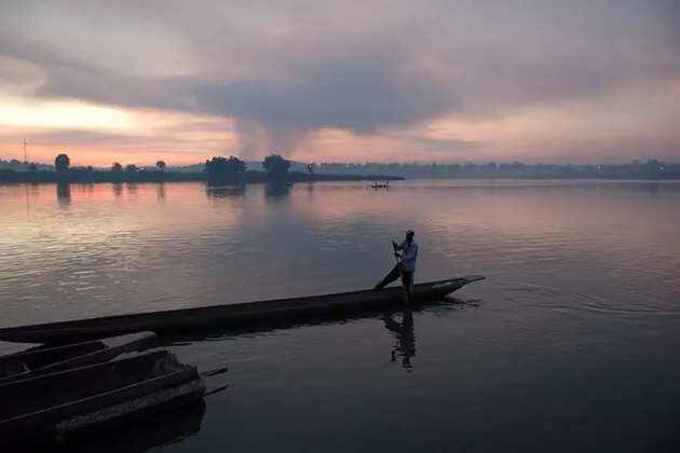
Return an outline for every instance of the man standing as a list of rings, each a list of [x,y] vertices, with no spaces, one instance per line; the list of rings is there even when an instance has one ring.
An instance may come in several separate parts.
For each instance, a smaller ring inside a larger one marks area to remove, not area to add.
[[[410,230],[406,232],[404,241],[400,245],[393,241],[394,253],[398,260],[398,262],[392,270],[387,274],[383,280],[373,288],[379,290],[383,288],[387,285],[401,277],[403,287],[405,291],[407,300],[409,303],[414,281],[414,276],[418,252],[418,247],[414,239],[414,232]]]

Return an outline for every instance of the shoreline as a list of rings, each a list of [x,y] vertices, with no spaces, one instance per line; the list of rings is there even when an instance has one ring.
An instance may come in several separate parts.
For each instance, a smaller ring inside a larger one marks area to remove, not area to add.
[[[0,173],[0,184],[41,184],[68,183],[83,184],[106,183],[160,183],[183,182],[209,182],[206,174],[198,173],[163,172],[153,172],[141,171],[134,174],[118,174],[110,172],[94,171],[90,172],[84,171],[71,171],[66,174],[61,174],[50,171],[39,171],[35,172],[26,172]],[[247,171],[242,179],[235,181],[215,181],[217,186],[228,185],[237,185],[256,183],[267,183],[280,184],[304,182],[343,181],[395,181],[404,180],[404,177],[383,175],[351,175],[321,174],[313,175],[297,172],[291,172],[285,180],[270,180],[264,172],[254,171]]]
[[[328,177],[309,179],[290,179],[282,181],[270,181],[265,179],[253,181],[247,181],[240,183],[222,183],[208,184],[207,178],[143,179],[132,179],[110,180],[99,179],[93,180],[70,179],[32,180],[8,180],[0,179],[0,186],[8,186],[30,184],[30,185],[73,184],[87,185],[92,184],[149,184],[192,183],[203,182],[207,187],[217,189],[227,187],[239,187],[251,184],[266,184],[274,186],[284,186],[299,183],[328,182],[366,182],[385,181],[435,181],[439,182],[448,181],[477,181],[490,184],[513,181],[520,182],[547,182],[566,183],[570,182],[597,183],[680,183],[680,178],[647,179],[635,178],[515,178],[414,178],[392,177],[354,177],[350,178],[342,176],[328,175]]]

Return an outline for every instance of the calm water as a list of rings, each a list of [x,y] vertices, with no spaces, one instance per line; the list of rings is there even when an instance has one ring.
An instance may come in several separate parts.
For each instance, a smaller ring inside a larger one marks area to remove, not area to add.
[[[399,238],[405,228],[414,228],[421,252],[416,280],[429,280],[464,274],[485,274],[489,279],[460,290],[455,303],[337,323],[299,327],[246,335],[218,334],[202,339],[177,339],[171,348],[183,359],[204,369],[227,365],[230,371],[210,384],[230,384],[229,390],[207,397],[205,405],[119,434],[122,443],[137,442],[136,451],[190,452],[275,450],[280,451],[546,451],[673,451],[680,437],[680,184],[638,182],[413,181],[396,184],[388,191],[371,191],[363,183],[298,184],[282,194],[254,184],[243,191],[206,191],[202,184],[132,185],[0,186],[0,326],[357,289],[372,286],[392,264],[389,240]],[[82,451],[102,451],[103,445],[78,445]]]

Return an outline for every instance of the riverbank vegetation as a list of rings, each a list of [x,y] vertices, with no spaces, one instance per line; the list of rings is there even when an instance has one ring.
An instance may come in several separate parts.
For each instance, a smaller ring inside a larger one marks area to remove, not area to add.
[[[298,182],[323,181],[347,181],[384,179],[391,180],[404,179],[400,177],[380,174],[372,175],[344,174],[340,175],[328,174],[316,174],[310,164],[305,171],[289,171],[292,162],[278,155],[267,156],[261,164],[263,170],[249,170],[247,163],[233,156],[228,158],[216,157],[206,161],[203,166],[192,166],[188,171],[181,168],[169,169],[164,161],[158,161],[155,167],[138,167],[134,164],[123,165],[115,161],[109,169],[75,166],[71,167],[71,160],[67,154],[59,154],[56,158],[53,166],[25,162],[0,160],[0,182],[11,183],[47,183],[54,182],[93,183],[106,182],[110,183],[133,182],[165,182],[206,181],[210,186],[237,185],[249,183],[261,183],[284,184]]]
[[[165,161],[158,161],[154,167],[139,167],[134,164],[113,163],[108,169],[77,166],[72,166],[68,154],[58,154],[53,166],[39,163],[0,160],[0,182],[143,182],[205,181],[214,186],[267,182],[276,183],[315,181],[391,180],[409,178],[455,179],[460,178],[499,179],[643,179],[647,180],[680,179],[680,163],[671,163],[655,160],[639,161],[623,164],[589,164],[585,165],[527,164],[519,162],[497,164],[493,162],[483,164],[469,163],[458,164],[388,163],[334,163],[306,164],[290,161],[278,155],[267,156],[262,162],[246,162],[234,157],[214,157],[202,164],[185,167],[168,167]]]

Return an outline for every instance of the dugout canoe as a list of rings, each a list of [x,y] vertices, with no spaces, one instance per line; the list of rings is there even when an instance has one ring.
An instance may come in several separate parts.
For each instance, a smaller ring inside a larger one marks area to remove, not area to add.
[[[404,303],[403,292],[400,287],[392,287],[379,290],[367,290],[312,296],[210,306],[77,320],[0,329],[0,341],[35,343],[60,344],[82,341],[142,331],[152,331],[163,334],[209,328],[242,327],[269,321],[295,321],[310,317],[351,315],[362,311],[387,308]],[[417,284],[414,288],[412,298],[414,303],[424,303],[441,300],[446,296],[468,284],[485,279],[483,276],[472,275],[463,277]]]
[[[0,358],[0,383],[64,370],[109,361],[125,353],[136,351],[151,346],[158,338],[154,332],[141,332],[131,334],[52,347],[39,347],[1,357]]]
[[[12,445],[18,442],[42,443],[60,439],[85,430],[89,431],[114,424],[120,420],[125,420],[193,402],[202,398],[205,391],[205,384],[195,367],[181,364],[173,354],[167,351],[158,351],[129,358],[87,366],[6,383],[0,385],[0,435],[1,443]]]

